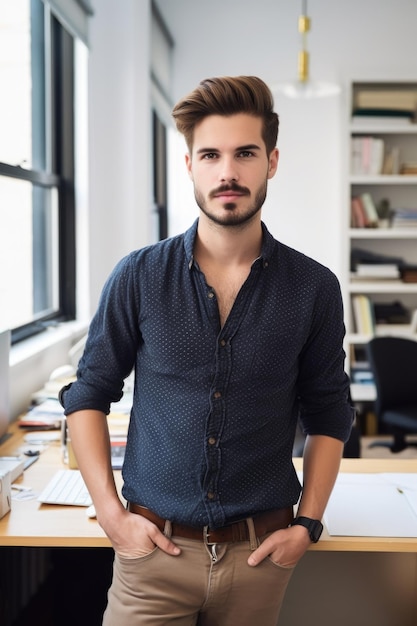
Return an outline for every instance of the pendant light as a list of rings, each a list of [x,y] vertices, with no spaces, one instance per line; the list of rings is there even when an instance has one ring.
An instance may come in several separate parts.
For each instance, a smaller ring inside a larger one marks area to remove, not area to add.
[[[334,83],[318,82],[311,81],[309,73],[309,69],[310,59],[307,47],[307,37],[311,27],[311,20],[307,13],[307,0],[302,0],[302,12],[298,20],[298,28],[301,38],[301,48],[298,54],[298,79],[294,82],[275,85],[272,89],[282,93],[288,97],[295,98],[313,98],[333,96],[340,93],[340,86]]]

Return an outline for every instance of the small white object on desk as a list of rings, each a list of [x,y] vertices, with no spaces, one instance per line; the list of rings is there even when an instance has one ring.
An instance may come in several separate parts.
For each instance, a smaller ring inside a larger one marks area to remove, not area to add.
[[[86,516],[91,519],[97,518],[96,517],[96,511],[94,505],[90,505],[86,510]]]
[[[10,479],[12,483],[23,473],[24,469],[24,460],[19,457],[0,457],[0,472],[4,471],[6,472],[10,472]]]
[[[56,441],[61,441],[61,431],[34,431],[24,434],[24,442],[34,445],[41,445]]]
[[[376,399],[376,388],[374,384],[368,383],[370,384],[351,383],[350,387],[351,391],[351,395],[353,402],[374,402]]]

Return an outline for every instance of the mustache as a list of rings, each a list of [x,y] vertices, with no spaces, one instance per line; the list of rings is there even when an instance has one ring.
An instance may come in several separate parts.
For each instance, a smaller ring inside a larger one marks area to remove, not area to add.
[[[250,191],[248,188],[239,186],[235,183],[222,185],[215,189],[210,192],[209,197],[212,199],[217,195],[222,193],[232,191],[244,195],[250,195]]]

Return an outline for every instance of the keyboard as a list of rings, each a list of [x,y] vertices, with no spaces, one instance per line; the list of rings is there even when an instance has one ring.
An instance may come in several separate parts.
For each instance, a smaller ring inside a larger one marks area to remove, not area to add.
[[[92,501],[80,472],[79,470],[62,469],[56,472],[56,473],[44,489],[38,498],[39,501],[45,504],[74,505],[72,506],[90,506]]]

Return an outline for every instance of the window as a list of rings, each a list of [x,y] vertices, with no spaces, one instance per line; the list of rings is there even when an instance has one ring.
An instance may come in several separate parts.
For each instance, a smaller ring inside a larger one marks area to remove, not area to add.
[[[172,70],[171,66],[174,43],[169,31],[155,3],[152,1],[151,38],[151,67],[150,75],[152,91],[153,158],[153,192],[155,209],[158,225],[158,239],[167,238],[169,229],[167,199],[167,128],[172,124],[171,115],[172,103],[170,99]]]
[[[158,236],[161,241],[168,236],[168,222],[167,199],[167,136],[166,127],[159,117],[155,109],[153,112],[153,191],[155,208],[158,218]]]
[[[0,328],[11,328],[13,341],[42,330],[49,324],[75,317],[75,219],[74,162],[74,37],[53,14],[48,4],[38,0],[16,0],[12,2],[0,1],[0,148]]]

